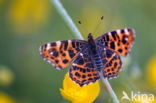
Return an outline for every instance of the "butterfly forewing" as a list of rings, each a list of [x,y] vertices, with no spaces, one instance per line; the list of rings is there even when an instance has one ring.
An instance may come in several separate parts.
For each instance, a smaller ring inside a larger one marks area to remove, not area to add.
[[[101,45],[102,47],[102,45],[107,48],[110,49],[118,54],[122,56],[126,56],[130,51],[131,48],[134,41],[134,39],[135,35],[134,30],[127,28],[123,29],[121,29],[107,33],[99,37],[95,40],[97,44]]]
[[[47,43],[41,46],[40,49],[40,53],[44,60],[48,61],[50,63],[58,69],[62,69],[68,66],[73,59],[77,57],[77,56],[84,47],[86,47],[87,43],[86,41],[80,40],[66,40],[62,41],[59,41]]]
[[[74,61],[69,71],[69,75],[71,79],[81,86],[85,85],[86,84],[92,83],[98,80],[99,78],[100,80],[100,77],[98,73],[98,71],[95,67],[94,69],[93,59],[92,61],[90,51],[87,47],[86,49],[82,51]]]

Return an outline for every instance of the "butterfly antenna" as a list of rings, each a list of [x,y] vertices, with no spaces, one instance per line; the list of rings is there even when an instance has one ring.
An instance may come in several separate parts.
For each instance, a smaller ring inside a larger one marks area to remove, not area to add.
[[[83,29],[86,33],[86,34],[90,33],[88,31],[82,23],[81,21],[78,21],[79,24],[82,25]]]
[[[104,16],[100,16],[102,17],[99,19],[94,31],[93,34],[97,31],[98,28],[101,23],[101,22],[104,18]]]

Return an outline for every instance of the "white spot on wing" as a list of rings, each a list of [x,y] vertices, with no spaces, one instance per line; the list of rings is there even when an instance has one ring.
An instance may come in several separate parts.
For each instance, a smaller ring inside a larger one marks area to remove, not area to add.
[[[56,43],[57,45],[61,45],[61,41],[57,41]]]
[[[121,32],[121,30],[117,30],[117,34],[120,34]]]
[[[75,66],[77,64],[74,63],[71,65]]]
[[[49,42],[47,45],[46,51],[47,50],[49,50],[51,46]]]
[[[125,30],[124,28],[125,34],[129,35],[128,29],[126,28]]]
[[[128,38],[125,38],[125,41],[128,41]]]
[[[51,55],[53,55],[53,52],[50,52]]]
[[[84,56],[82,55],[84,54],[80,53],[81,56]]]
[[[68,39],[68,43],[71,43],[73,41],[69,40]]]
[[[62,69],[58,67],[54,67],[58,70],[60,70]]]
[[[39,49],[40,54],[42,55],[42,46],[40,46]]]
[[[111,35],[111,32],[109,32],[108,35]]]
[[[55,66],[52,61],[51,61],[47,59],[43,59],[49,63],[53,66]]]

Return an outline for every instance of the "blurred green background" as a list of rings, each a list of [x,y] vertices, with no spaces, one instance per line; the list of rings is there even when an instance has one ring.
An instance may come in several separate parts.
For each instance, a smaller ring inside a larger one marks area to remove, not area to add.
[[[63,99],[59,91],[59,88],[62,88],[62,82],[65,74],[68,70],[68,68],[64,69],[66,70],[59,71],[55,69],[49,64],[43,61],[39,54],[39,46],[44,43],[52,41],[61,40],[71,39],[75,38],[74,36],[63,20],[57,12],[49,0],[0,0],[0,103],[13,103],[14,100],[17,103],[68,103],[68,101]],[[136,38],[135,43],[129,56],[123,59],[123,69],[120,73],[119,78],[110,80],[110,82],[120,101],[122,96],[122,91],[126,91],[129,95],[133,91],[138,91],[142,93],[150,93],[156,95],[156,6],[155,8],[156,1],[152,0],[60,0],[66,9],[73,20],[76,24],[83,35],[84,38],[86,38],[88,33],[84,30],[84,26],[90,33],[94,31],[99,20],[101,16],[104,16],[104,19],[99,26],[94,35],[95,38],[107,32],[117,29],[128,27],[134,28],[136,32]],[[101,90],[100,94],[94,103],[112,103],[112,100],[101,82]],[[80,20],[83,24],[83,26],[76,23]]]

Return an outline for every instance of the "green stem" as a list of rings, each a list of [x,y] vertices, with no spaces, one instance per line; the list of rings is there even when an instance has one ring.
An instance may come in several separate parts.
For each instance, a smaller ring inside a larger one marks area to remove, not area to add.
[[[114,102],[115,103],[119,103],[119,101],[117,97],[110,84],[108,81],[109,80],[104,78],[102,73],[100,73],[100,76],[107,90],[112,98]]]
[[[73,22],[71,18],[66,11],[59,0],[50,0],[58,12],[62,17],[69,27],[74,34],[75,37],[82,40],[83,38],[81,34]],[[111,86],[108,81],[107,79],[103,78],[103,76],[101,73],[101,77],[104,84],[107,88],[107,89],[110,94],[110,95],[112,98],[114,102],[115,103],[119,103],[119,101],[116,95],[111,87]]]

